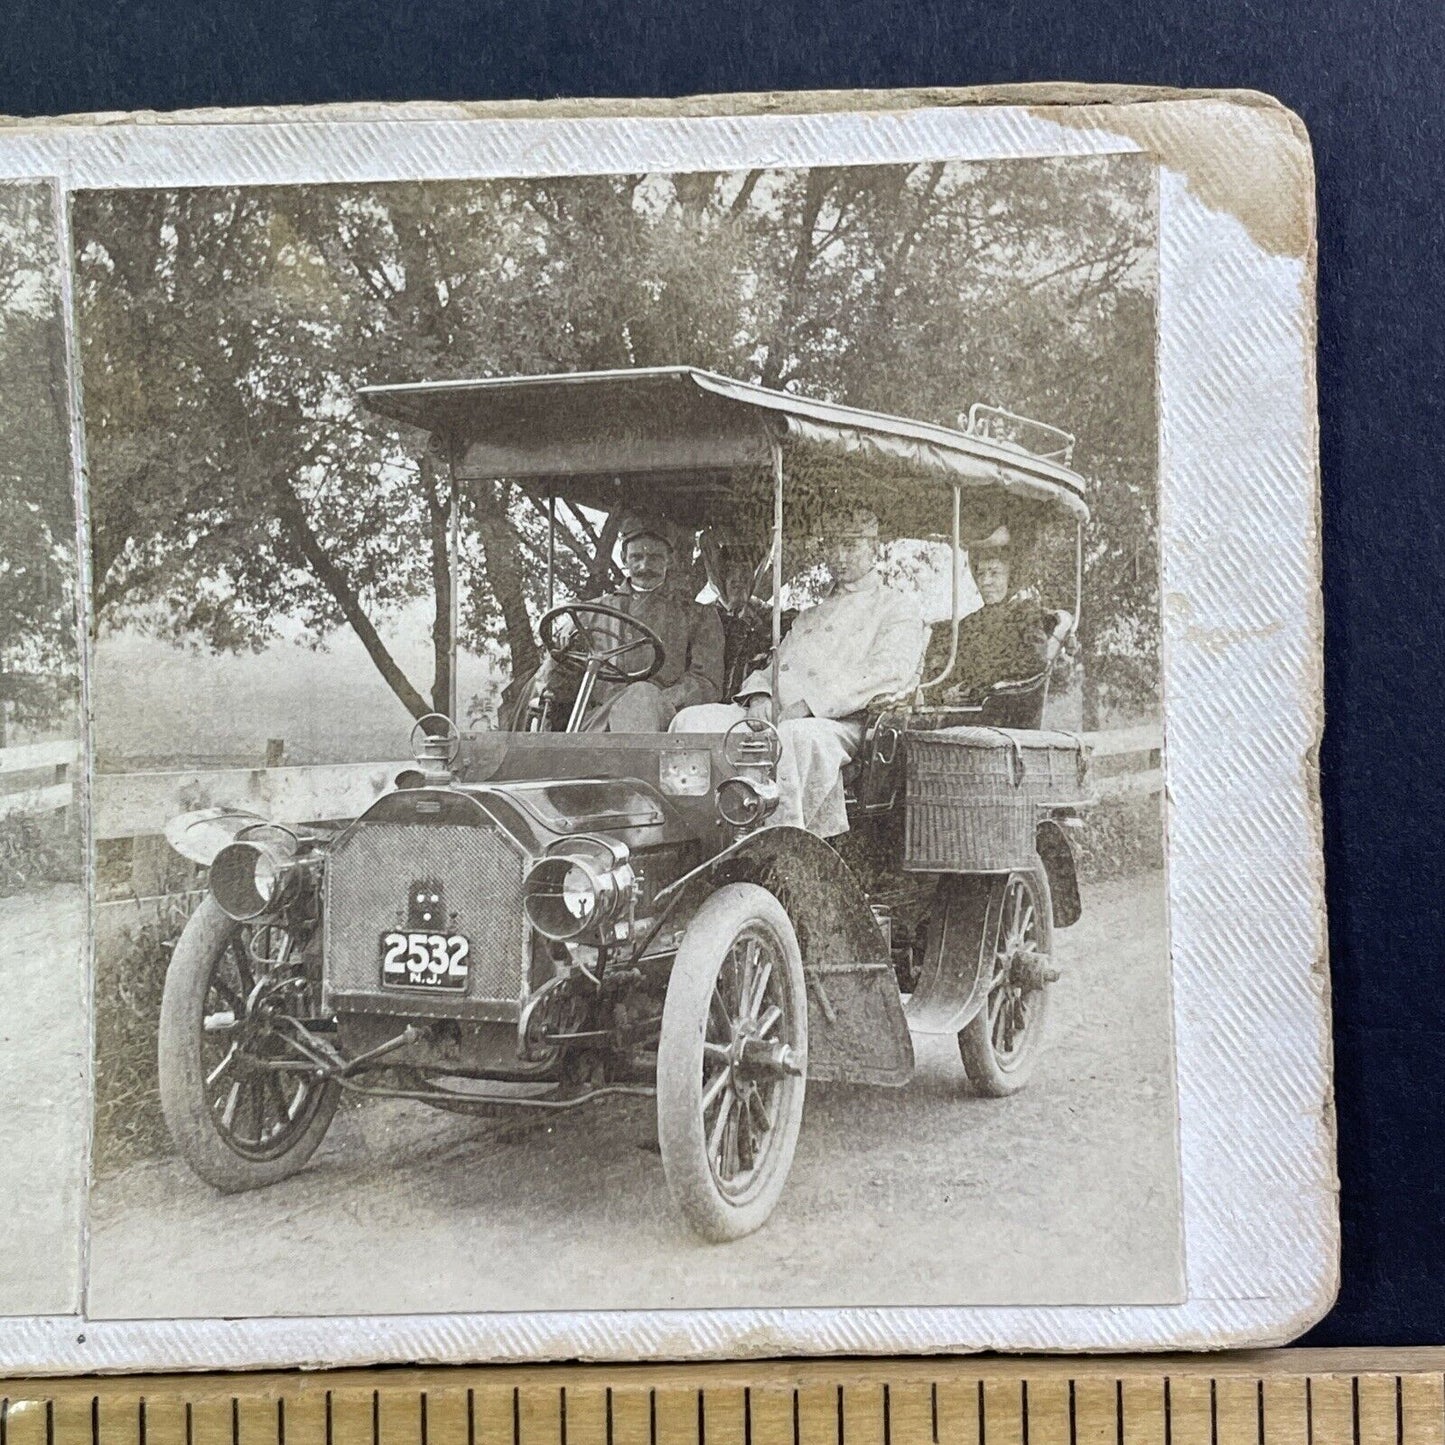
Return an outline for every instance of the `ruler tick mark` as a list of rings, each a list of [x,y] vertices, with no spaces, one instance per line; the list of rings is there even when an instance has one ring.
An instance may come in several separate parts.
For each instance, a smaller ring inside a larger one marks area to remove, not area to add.
[[[612,1388],[608,1386],[605,1392],[605,1433],[606,1445],[613,1445],[613,1395]]]
[[[146,1445],[147,1424],[146,1413],[146,1401],[143,1394],[137,1401],[137,1429],[138,1445]],[[284,1438],[278,1444],[284,1445]]]
[[[1166,1375],[1163,1382],[1164,1430],[1164,1445],[1172,1445],[1172,1394],[1170,1377]]]
[[[930,1387],[931,1418],[932,1436],[932,1445],[939,1445],[939,1422],[938,1399],[938,1386],[935,1380]]]
[[[567,1445],[567,1413],[566,1386],[559,1386],[559,1431],[560,1445]],[[425,1445],[424,1439],[421,1445]]]
[[[54,1410],[53,1399],[47,1399],[45,1411],[45,1427],[46,1445],[54,1445]]]
[[[977,1384],[977,1413],[978,1435],[980,1445],[984,1445],[986,1438],[986,1413],[984,1383],[980,1378]]]
[[[419,1400],[419,1439],[420,1445],[428,1445],[428,1398],[426,1390],[421,1390]],[[284,1438],[279,1444],[284,1445]]]
[[[9,1401],[7,1397],[0,1401],[0,1445],[8,1445],[8,1421]]]
[[[1210,1439],[1211,1445],[1218,1445],[1217,1387],[1215,1379],[1211,1377],[1209,1387],[1210,1417]]]
[[[1359,1382],[1358,1375],[1351,1378],[1351,1397],[1352,1431],[1353,1445],[1360,1445],[1361,1437],[1360,1427]]]
[[[193,1445],[193,1430],[192,1407],[191,1401],[187,1400],[185,1404],[184,1415],[184,1433],[186,1445]],[[330,1395],[327,1391],[327,1445],[330,1445],[330,1426],[329,1409]]]
[[[380,1401],[378,1389],[374,1389],[372,1395],[372,1445],[380,1445]]]
[[[800,1427],[800,1401],[799,1392],[796,1388],[793,1390],[792,1401],[793,1445],[800,1445],[801,1434]]]
[[[327,1389],[324,1400],[324,1431],[325,1445],[334,1445],[333,1438],[333,1408],[332,1392]],[[187,1445],[191,1445],[190,1437],[188,1428],[188,1438]],[[188,1426],[189,1424],[189,1405],[188,1407]]]
[[[1265,1413],[1264,1382],[1262,1378],[1257,1382],[1257,1437],[1258,1445],[1265,1445]]]
[[[1124,1429],[1124,1419],[1122,1385],[1122,1379],[1116,1379],[1115,1386],[1116,1428],[1116,1445],[1124,1445],[1125,1434]]]
[[[512,1431],[513,1445],[520,1445],[521,1436],[520,1415],[520,1392],[519,1387],[514,1386],[512,1397]]]
[[[751,1391],[750,1387],[744,1387],[744,1445],[752,1445],[752,1424]],[[654,1409],[654,1430],[652,1438],[652,1445],[656,1445],[655,1422],[655,1406]]]
[[[1403,1398],[1402,1377],[1398,1375],[1395,1378],[1395,1431],[1397,1445],[1403,1445],[1404,1438],[1403,1423]]]
[[[1068,1383],[1068,1423],[1069,1445],[1077,1445],[1077,1426],[1075,1381],[1071,1378]]]
[[[699,1445],[705,1445],[706,1436],[705,1405],[703,1392],[700,1388],[697,1392],[697,1428]]]
[[[1021,1421],[1021,1439],[1022,1445],[1029,1445],[1029,1410],[1028,1383],[1025,1379],[1020,1381]]]
[[[836,1412],[837,1416],[836,1435],[837,1445],[845,1445],[846,1436],[845,1431],[845,1420],[844,1387],[839,1383],[836,1394]]]
[[[240,1445],[239,1406],[239,1397],[234,1394],[231,1398],[231,1437],[232,1445]]]
[[[466,1392],[467,1438],[468,1445],[476,1445],[474,1388],[469,1387]],[[328,1445],[329,1445],[329,1430],[328,1432]]]
[[[92,1445],[99,1445],[99,1396],[93,1394],[91,1404],[91,1433]]]
[[[277,1437],[278,1445],[285,1445],[285,1399],[279,1396],[276,1402],[277,1420]]]
[[[1313,1445],[1314,1435],[1313,1427],[1312,1382],[1308,1375],[1305,1380],[1306,1426],[1306,1439],[1307,1445]]]
[[[890,1388],[886,1381],[883,1386],[883,1445],[892,1445],[891,1428],[891,1409]]]

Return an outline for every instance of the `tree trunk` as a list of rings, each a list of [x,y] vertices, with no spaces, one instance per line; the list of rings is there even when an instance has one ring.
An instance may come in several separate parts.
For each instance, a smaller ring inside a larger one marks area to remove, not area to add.
[[[1098,731],[1100,715],[1100,690],[1096,674],[1086,667],[1082,675],[1081,694],[1082,715],[1081,720],[1081,731],[1086,732]]]
[[[388,686],[413,716],[419,719],[432,710],[425,699],[412,685],[389,652],[364,609],[357,593],[343,572],[329,556],[306,517],[300,501],[285,481],[275,485],[277,514],[318,580],[336,601],[348,623],[353,629]]]
[[[432,627],[433,663],[432,706],[434,711],[450,715],[453,680],[452,669],[453,643],[451,624],[453,585],[449,547],[451,488],[450,477],[445,487],[438,489],[436,460],[429,453],[422,456],[420,467],[420,479],[427,505],[432,575],[434,587],[434,615]]]
[[[832,180],[832,172],[815,168],[808,173],[798,236],[776,325],[767,346],[767,352],[761,374],[761,385],[773,388],[779,386],[786,365],[797,313],[814,255],[816,224]]]
[[[614,578],[612,557],[623,519],[623,512],[619,509],[609,513],[600,532],[589,573],[586,597],[595,598],[611,590]]]
[[[506,513],[507,485],[481,483],[473,491],[479,540],[481,545],[486,580],[502,615],[514,679],[535,670],[539,662],[539,652],[525,598],[526,571],[520,540]]]

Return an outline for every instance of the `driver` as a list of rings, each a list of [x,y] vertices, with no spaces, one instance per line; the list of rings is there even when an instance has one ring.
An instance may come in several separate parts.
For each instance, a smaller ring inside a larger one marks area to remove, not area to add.
[[[664,655],[661,666],[651,679],[627,684],[599,682],[595,692],[596,706],[583,724],[584,730],[629,733],[664,732],[678,711],[691,705],[713,703],[721,696],[724,643],[722,627],[714,608],[693,600],[683,536],[665,519],[643,515],[626,516],[619,529],[622,567],[626,580],[622,588],[596,599],[599,604],[621,611],[652,629],[661,641]],[[623,642],[618,625],[599,615],[588,630]],[[538,674],[538,686],[547,684],[557,666],[550,657],[544,660]],[[621,659],[625,665],[645,658],[648,650],[641,644]]]
[[[863,737],[867,704],[876,697],[903,692],[917,680],[924,641],[924,622],[916,601],[885,586],[877,569],[879,525],[876,515],[860,509],[834,518],[825,535],[832,586],[817,604],[800,612],[778,650],[778,699],[782,755],[779,766],[780,802],[770,821],[804,827],[824,838],[848,831],[841,769],[857,752]],[[747,676],[736,693],[736,705],[698,706],[681,711],[672,724],[674,731],[721,732],[743,717],[771,717],[772,672],[770,662]]]

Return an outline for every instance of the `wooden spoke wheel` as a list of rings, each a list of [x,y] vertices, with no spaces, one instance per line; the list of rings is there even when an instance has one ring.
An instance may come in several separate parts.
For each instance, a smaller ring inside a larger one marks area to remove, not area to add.
[[[807,1007],[801,956],[793,927],[782,905],[769,891],[750,883],[727,884],[705,902],[689,924],[673,966],[665,1002],[658,1051],[657,1097],[659,1145],[671,1195],[691,1227],[709,1241],[727,1241],[753,1232],[769,1218],[785,1186],[801,1126],[806,1077]]]
[[[287,1040],[286,1019],[314,1017],[319,1010],[318,986],[285,926],[275,921],[235,922],[209,896],[190,920],[173,953],[164,985],[158,1043],[159,1082],[164,1116],[177,1149],[196,1173],[220,1190],[234,1192],[274,1183],[301,1168],[320,1144],[337,1106],[340,1086],[317,1077]]]
[[[1022,1090],[1031,1075],[1045,1029],[1052,969],[1052,907],[1046,875],[1040,871],[1011,874],[991,897],[984,924],[982,965],[988,982],[984,1005],[959,1034],[960,1053],[971,1084],[978,1093],[996,1098]]]

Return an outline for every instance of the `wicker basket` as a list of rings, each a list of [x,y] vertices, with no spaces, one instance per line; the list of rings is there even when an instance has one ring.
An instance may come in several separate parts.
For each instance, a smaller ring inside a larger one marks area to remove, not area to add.
[[[907,734],[904,867],[910,870],[944,872],[1001,872],[1033,867],[1036,860],[1035,836],[1040,805],[1060,805],[1080,801],[1084,795],[1084,762],[1081,744],[1064,735],[962,727]]]

